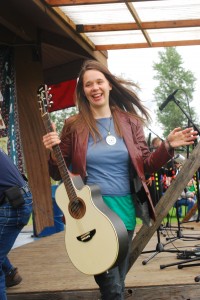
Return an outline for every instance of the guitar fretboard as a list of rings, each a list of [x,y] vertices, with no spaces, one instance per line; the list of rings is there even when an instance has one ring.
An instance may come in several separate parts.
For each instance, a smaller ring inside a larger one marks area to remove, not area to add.
[[[72,202],[77,199],[76,191],[75,190],[70,177],[69,172],[64,159],[59,145],[55,145],[54,147],[53,145],[53,151],[56,158],[57,165],[64,184],[70,201]],[[42,117],[46,131],[48,132],[52,132],[53,130],[50,118],[49,117],[48,113],[45,113]]]

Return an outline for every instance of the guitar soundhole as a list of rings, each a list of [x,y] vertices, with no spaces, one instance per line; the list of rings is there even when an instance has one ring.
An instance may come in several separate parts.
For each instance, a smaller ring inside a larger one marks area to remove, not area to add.
[[[76,199],[70,202],[69,205],[69,212],[72,217],[76,219],[79,219],[83,217],[85,213],[86,209],[86,208],[85,204],[81,198],[76,198]]]

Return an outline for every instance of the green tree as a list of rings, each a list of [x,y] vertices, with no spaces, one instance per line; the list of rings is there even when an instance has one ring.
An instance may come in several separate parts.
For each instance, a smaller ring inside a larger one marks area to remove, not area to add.
[[[62,129],[64,124],[64,120],[77,113],[77,109],[76,107],[72,107],[70,108],[69,108],[57,111],[50,113],[50,115],[51,121],[55,123],[56,125],[56,129],[58,133],[60,133]]]
[[[176,100],[184,111],[191,117],[194,123],[196,122],[197,118],[194,109],[191,105],[193,98],[193,93],[195,90],[195,83],[196,79],[191,71],[184,69],[183,65],[183,61],[176,48],[172,47],[173,48],[166,48],[162,51],[158,52],[159,58],[159,62],[153,64],[153,68],[156,72],[156,74],[153,78],[157,80],[158,84],[154,90],[154,97],[157,104],[157,108],[156,113],[158,122],[162,124],[163,128],[163,135],[166,137],[172,129],[176,127],[180,127],[184,128],[188,126],[188,119],[175,102],[176,101],[170,101],[165,108],[161,112],[158,107],[163,103],[168,96],[177,89],[179,89],[175,96]]]

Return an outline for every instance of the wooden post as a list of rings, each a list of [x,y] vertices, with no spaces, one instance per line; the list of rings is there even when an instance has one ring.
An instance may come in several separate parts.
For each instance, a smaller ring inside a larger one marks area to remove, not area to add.
[[[193,215],[194,215],[198,208],[198,207],[197,203],[198,205],[197,201],[192,208],[188,211],[184,218],[183,218],[181,223],[188,222]]]
[[[42,65],[40,61],[33,61],[33,55],[31,46],[15,47],[15,64],[16,76],[17,98],[19,116],[20,134],[22,142],[29,182],[33,196],[34,222],[36,233],[38,234],[46,227],[55,225],[54,224],[52,202],[50,180],[47,163],[47,153],[42,143],[42,136],[45,132],[39,110],[37,95],[38,86],[43,82],[42,69]]]
[[[184,189],[199,167],[200,165],[200,142],[194,149],[190,156],[185,162],[179,173],[175,179],[171,184],[165,193],[161,198],[156,206],[155,210],[156,216],[156,220],[150,228],[145,225],[143,225],[133,240],[132,243],[129,267],[131,267],[137,259],[153,235],[160,225],[163,219],[167,214],[178,198],[181,193]]]

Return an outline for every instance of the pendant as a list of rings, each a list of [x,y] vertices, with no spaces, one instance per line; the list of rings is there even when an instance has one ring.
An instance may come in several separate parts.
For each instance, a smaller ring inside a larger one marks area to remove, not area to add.
[[[111,135],[108,135],[106,138],[106,140],[107,144],[111,146],[116,144],[116,140],[115,136]]]

